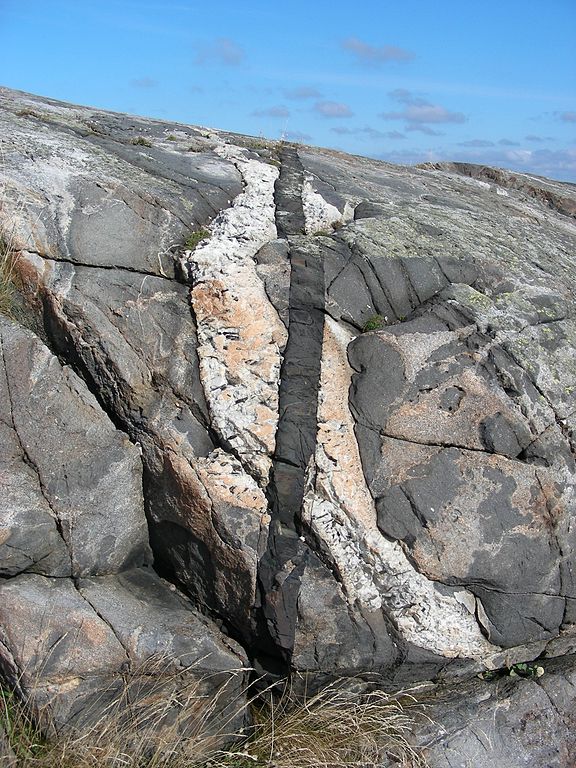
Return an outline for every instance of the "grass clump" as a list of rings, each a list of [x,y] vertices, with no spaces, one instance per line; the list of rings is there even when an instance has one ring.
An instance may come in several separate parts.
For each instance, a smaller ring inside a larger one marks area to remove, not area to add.
[[[194,250],[202,240],[208,239],[210,236],[210,231],[204,228],[201,228],[190,233],[186,239],[184,244],[185,250]]]
[[[406,738],[414,722],[407,709],[415,702],[406,695],[403,700],[391,696],[382,691],[360,692],[350,689],[350,680],[341,680],[329,685],[313,695],[294,696],[288,687],[277,702],[272,699],[255,712],[253,731],[249,738],[240,748],[222,755],[225,759],[215,760],[213,765],[219,768],[233,767],[242,768],[344,768],[377,768],[387,756],[405,767],[424,768],[425,762],[410,745]]]
[[[144,137],[141,136],[132,140],[131,144],[138,146],[151,147],[153,146],[152,142],[148,139]]]
[[[42,752],[42,737],[38,727],[30,715],[12,692],[0,686],[0,725],[6,737],[11,750],[18,761],[18,765],[34,759]],[[1,759],[0,765],[3,765]]]
[[[375,314],[368,319],[365,323],[362,329],[362,332],[367,332],[381,329],[385,326],[386,320],[383,316],[379,314]]]
[[[195,681],[189,688],[170,695],[164,680],[148,691],[149,680],[136,677],[127,682],[126,687],[104,707],[96,723],[62,733],[52,741],[42,739],[38,730],[12,695],[3,691],[0,700],[0,719],[18,760],[18,768],[189,768],[377,768],[388,758],[404,768],[423,768],[426,764],[406,739],[415,721],[410,711],[415,701],[408,696],[397,698],[380,691],[360,691],[351,689],[349,680],[338,681],[313,694],[295,694],[286,682],[281,694],[277,695],[278,685],[272,686],[246,703],[244,690],[234,695],[225,685],[208,696],[201,681]],[[232,731],[250,709],[252,724],[244,733]],[[221,745],[227,740],[232,746],[224,750]]]
[[[16,244],[14,233],[4,226],[0,226],[0,313],[10,316],[12,317],[17,291],[15,283],[17,275],[16,269],[20,254]]]

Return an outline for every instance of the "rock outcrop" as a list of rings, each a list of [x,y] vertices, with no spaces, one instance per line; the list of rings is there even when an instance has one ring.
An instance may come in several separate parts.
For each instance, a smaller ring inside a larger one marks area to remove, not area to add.
[[[12,681],[42,668],[42,685],[55,686],[81,668],[86,690],[66,697],[61,721],[72,718],[76,700],[92,694],[95,679],[165,647],[177,657],[207,658],[223,674],[244,664],[240,642],[258,667],[311,674],[318,680],[336,675],[377,673],[390,687],[432,678],[451,680],[541,657],[561,656],[576,649],[575,520],[576,332],[573,289],[576,193],[571,185],[460,165],[402,168],[333,152],[82,108],[3,90],[0,94],[3,154],[3,227],[12,227],[18,242],[18,282],[27,307],[20,315],[43,339],[2,320],[3,497],[0,560],[4,668]],[[77,633],[108,650],[74,657]]]

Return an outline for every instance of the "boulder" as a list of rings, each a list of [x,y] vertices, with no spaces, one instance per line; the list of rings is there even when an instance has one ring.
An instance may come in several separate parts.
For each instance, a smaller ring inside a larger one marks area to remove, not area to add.
[[[199,731],[216,734],[221,742],[244,722],[245,653],[195,610],[188,600],[153,571],[144,506],[141,449],[115,427],[81,379],[68,366],[63,366],[35,334],[0,316],[0,399],[2,440],[0,450],[0,667],[4,681],[32,706],[47,732],[96,723],[113,712],[120,714],[129,695],[133,708],[153,706],[147,717],[159,739],[166,728],[177,728],[179,738]],[[222,516],[228,515],[235,543],[243,536],[230,490],[223,488]],[[191,705],[184,718],[180,713],[182,701]],[[253,503],[250,488],[244,494]],[[210,723],[202,722],[209,711]]]
[[[0,573],[4,576],[33,572],[56,577],[106,574],[150,562],[147,527],[143,508],[141,459],[138,450],[109,420],[83,382],[68,366],[63,366],[36,336],[0,316],[0,400],[2,412],[2,511],[0,515]]]

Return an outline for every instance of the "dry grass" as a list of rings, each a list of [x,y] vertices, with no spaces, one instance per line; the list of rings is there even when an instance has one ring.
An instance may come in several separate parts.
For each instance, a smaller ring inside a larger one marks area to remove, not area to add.
[[[339,681],[312,695],[295,695],[287,684],[279,696],[275,685],[246,703],[243,693],[232,695],[231,678],[207,696],[206,679],[182,686],[181,674],[167,671],[160,685],[157,676],[159,669],[151,671],[149,667],[126,677],[124,687],[102,708],[95,722],[69,729],[52,740],[46,740],[25,709],[7,692],[0,693],[0,719],[21,768],[374,768],[390,757],[395,765],[415,768],[425,766],[424,761],[405,739],[414,722],[414,701],[408,696],[392,697],[381,691],[359,692],[350,688],[350,681]],[[243,733],[239,723],[249,710],[254,724]],[[222,741],[233,744],[227,749],[221,749]],[[171,676],[174,685],[166,684],[166,675]]]
[[[278,701],[269,695],[269,701],[255,712],[252,734],[241,750],[229,752],[226,756],[231,762],[213,762],[217,768],[226,766],[280,768],[374,768],[382,765],[383,759],[392,758],[394,764],[413,768],[426,766],[424,761],[409,744],[406,737],[414,723],[415,701],[409,696],[393,697],[380,690],[362,692],[350,687],[350,680],[339,680],[310,696],[295,696],[287,686]],[[245,762],[232,762],[244,757]]]
[[[17,249],[14,232],[7,226],[0,225],[0,313],[7,315],[11,315],[14,308],[14,302],[16,291],[15,283],[16,275],[16,267],[19,256],[19,250]]]

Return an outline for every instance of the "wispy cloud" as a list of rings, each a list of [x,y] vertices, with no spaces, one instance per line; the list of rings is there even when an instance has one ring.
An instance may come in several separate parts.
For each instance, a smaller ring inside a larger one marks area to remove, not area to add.
[[[473,148],[486,148],[494,146],[494,142],[487,140],[478,139],[470,140],[458,143],[458,146]]]
[[[404,129],[405,131],[410,132],[419,132],[429,136],[442,136],[446,135],[443,132],[433,129],[429,126],[423,123],[414,123],[412,124],[407,124]]]
[[[391,99],[403,105],[402,111],[380,113],[380,117],[386,120],[400,120],[406,122],[409,130],[415,130],[411,126],[431,124],[463,123],[467,120],[463,113],[450,111],[442,106],[434,104],[404,89],[396,89],[388,94]]]
[[[531,134],[524,137],[526,141],[537,143],[552,142],[556,140],[552,137]]]
[[[197,53],[194,61],[199,64],[207,64],[212,63],[221,64],[229,66],[237,66],[245,59],[245,53],[240,45],[230,38],[226,37],[222,37],[203,43],[199,43],[195,46]]]
[[[131,80],[130,83],[133,87],[144,89],[148,89],[156,87],[159,85],[158,81],[146,76]]]
[[[303,86],[304,87],[300,87],[289,89],[283,89],[284,97],[290,100],[303,100],[315,98],[315,99],[319,99],[323,96],[316,88]]]
[[[572,111],[566,111],[568,112],[563,112],[559,114],[559,119],[564,122],[576,123],[576,112]]]
[[[357,61],[365,65],[375,66],[392,62],[404,62],[412,60],[415,57],[413,53],[405,49],[392,45],[375,46],[365,42],[356,37],[350,37],[342,42],[342,47],[346,50],[353,54]]]
[[[514,141],[506,138],[503,138],[498,141],[498,145],[510,147],[515,147],[520,146],[519,142]]]
[[[352,117],[354,113],[353,113],[347,104],[325,100],[323,101],[317,101],[313,106],[314,111],[326,118],[345,118]]]
[[[364,135],[372,139],[385,139],[399,140],[406,139],[406,136],[402,133],[398,131],[381,131],[368,126],[353,128],[345,126],[336,126],[331,129],[331,131],[339,135],[350,135],[355,136]]]
[[[253,116],[262,117],[282,118],[286,118],[290,116],[290,112],[285,106],[280,105],[274,106],[260,110],[256,110],[251,113]]]

